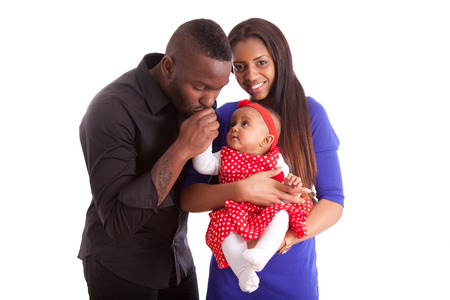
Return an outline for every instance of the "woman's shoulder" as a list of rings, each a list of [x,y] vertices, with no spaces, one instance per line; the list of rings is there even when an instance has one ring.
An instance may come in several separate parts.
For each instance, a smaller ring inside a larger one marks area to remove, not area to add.
[[[325,109],[321,103],[320,103],[312,97],[311,96],[307,96],[307,100],[310,117],[313,116],[319,116],[323,117],[325,115],[326,117],[326,113]]]
[[[223,104],[218,108],[215,111],[219,122],[226,125],[230,122],[231,118],[231,117],[234,112],[238,107],[238,105],[239,101],[235,101],[231,102],[227,102]]]
[[[312,97],[308,96],[308,105],[310,121],[311,131],[313,138],[314,148],[317,150],[324,148],[333,148],[337,149],[339,145],[339,140],[331,124],[326,111],[322,104],[321,104]]]
[[[237,108],[239,101],[234,101],[230,102],[226,102],[216,109],[216,113],[219,114],[225,115],[226,114],[233,113]]]
[[[309,114],[311,125],[311,127],[314,127],[319,124],[325,122],[325,123],[329,123],[329,119],[326,111],[323,105],[316,100],[312,97],[309,96],[307,97]]]

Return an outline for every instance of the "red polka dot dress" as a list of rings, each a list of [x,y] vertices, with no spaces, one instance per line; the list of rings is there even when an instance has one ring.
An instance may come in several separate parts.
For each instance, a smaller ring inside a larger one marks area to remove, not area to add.
[[[267,207],[259,206],[245,202],[239,203],[229,200],[225,201],[225,207],[221,209],[213,211],[209,214],[210,220],[206,235],[206,242],[212,251],[220,269],[228,267],[228,263],[225,258],[222,249],[223,240],[232,232],[238,233],[247,241],[257,238],[271,222],[277,212],[283,209],[287,211],[289,215],[289,225],[294,231],[299,239],[307,235],[307,230],[305,224],[306,217],[312,207],[312,203],[311,199],[307,199],[304,204],[286,203],[277,204]],[[219,183],[227,183],[243,179],[257,172],[271,170],[276,168],[278,159],[280,154],[278,146],[272,151],[264,155],[254,155],[242,153],[231,149],[227,147],[223,147],[221,151],[221,169],[219,175]],[[278,180],[282,182],[283,178],[276,178]]]

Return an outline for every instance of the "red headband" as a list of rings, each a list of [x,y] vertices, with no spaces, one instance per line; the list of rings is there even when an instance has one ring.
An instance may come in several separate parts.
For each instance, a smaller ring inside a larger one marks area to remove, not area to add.
[[[244,107],[247,106],[251,107],[257,110],[260,114],[268,127],[269,131],[270,134],[274,136],[274,141],[271,146],[269,150],[270,151],[272,151],[277,145],[278,140],[278,136],[274,122],[270,114],[265,108],[260,105],[256,103],[252,103],[251,101],[247,100],[243,100],[238,103],[238,108]]]

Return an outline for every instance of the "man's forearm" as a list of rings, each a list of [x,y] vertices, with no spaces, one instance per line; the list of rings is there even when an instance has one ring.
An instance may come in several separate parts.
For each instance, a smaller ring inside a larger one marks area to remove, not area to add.
[[[184,156],[182,151],[178,151],[178,147],[174,144],[161,156],[153,167],[151,171],[151,176],[152,180],[157,192],[158,196],[158,207],[161,205],[176,181],[188,159]]]

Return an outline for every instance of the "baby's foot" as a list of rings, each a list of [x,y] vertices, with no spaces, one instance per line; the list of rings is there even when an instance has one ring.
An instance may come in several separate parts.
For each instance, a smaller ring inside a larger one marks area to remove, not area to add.
[[[254,291],[258,288],[259,284],[259,278],[255,272],[255,271],[251,269],[246,269],[248,270],[243,271],[239,277],[239,285],[242,291],[250,293]]]
[[[245,251],[244,250],[243,256],[245,260],[253,266],[253,270],[258,271],[258,272],[262,270],[270,259],[271,255],[267,253],[267,251],[261,248],[252,248],[254,249],[249,249]]]

